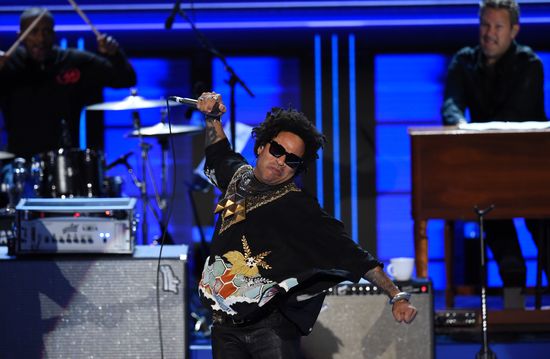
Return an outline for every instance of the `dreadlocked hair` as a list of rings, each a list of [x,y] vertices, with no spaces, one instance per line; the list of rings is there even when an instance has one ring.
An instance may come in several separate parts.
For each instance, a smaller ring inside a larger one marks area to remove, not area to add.
[[[280,133],[284,131],[293,133],[298,136],[304,141],[305,147],[305,151],[302,157],[304,162],[303,167],[299,170],[305,170],[309,164],[318,158],[317,151],[326,144],[326,137],[318,131],[303,113],[291,108],[285,109],[274,107],[267,114],[265,119],[260,125],[253,128],[252,135],[255,139],[254,153],[258,154],[258,148],[264,146]]]

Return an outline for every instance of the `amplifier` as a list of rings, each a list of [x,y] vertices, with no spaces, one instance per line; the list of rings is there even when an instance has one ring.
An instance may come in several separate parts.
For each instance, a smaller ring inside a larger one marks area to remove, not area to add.
[[[0,358],[5,359],[34,358],[65,359],[87,359],[91,358],[112,359],[159,358],[172,359],[188,359],[187,260],[187,246],[181,245],[164,246],[159,263],[160,246],[136,246],[133,255],[118,256],[98,254],[50,256],[27,256],[19,257],[7,256],[4,248],[0,248]]]
[[[136,223],[134,217],[134,208],[137,200],[133,198],[67,198],[63,199],[55,198],[49,199],[25,198],[20,201],[16,208],[16,233],[15,242],[12,247],[15,254],[60,253],[104,253],[131,254],[134,249]]]
[[[388,298],[380,289],[370,283],[350,284],[341,284],[332,288],[328,291],[320,314],[312,332],[302,339],[302,348],[303,356],[308,359],[338,359],[361,358],[393,359],[397,358],[420,359],[427,359],[434,358],[433,297],[431,283],[425,279],[405,282],[395,282],[401,289],[413,293],[411,302],[418,310],[417,316],[411,324],[399,323],[394,320]]]

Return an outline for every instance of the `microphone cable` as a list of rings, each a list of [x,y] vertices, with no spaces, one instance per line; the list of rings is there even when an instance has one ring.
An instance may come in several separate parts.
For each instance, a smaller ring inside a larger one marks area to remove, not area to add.
[[[178,163],[175,161],[176,157],[175,148],[172,133],[169,99],[166,99],[168,131],[168,138],[171,151],[173,164],[172,169],[173,174],[172,191],[170,198],[166,206],[166,218],[161,217],[160,222],[163,228],[161,237],[158,261],[157,263],[156,282],[156,295],[157,317],[159,332],[160,358],[164,359],[164,350],[162,328],[161,306],[160,299],[160,277],[161,273],[160,268],[164,243],[167,235],[168,225],[171,219],[174,205],[177,179],[176,177],[177,173],[175,164]],[[182,285],[186,284],[185,277],[182,280]],[[187,320],[187,318],[183,318],[183,320]],[[185,291],[181,292],[185,294]]]

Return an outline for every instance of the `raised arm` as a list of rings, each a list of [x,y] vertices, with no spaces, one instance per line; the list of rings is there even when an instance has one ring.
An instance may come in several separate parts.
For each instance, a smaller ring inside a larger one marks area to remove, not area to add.
[[[198,98],[197,109],[205,114],[206,131],[205,132],[206,136],[205,141],[205,148],[226,138],[221,122],[221,117],[226,111],[226,106],[223,104],[221,95],[214,92],[205,92]]]

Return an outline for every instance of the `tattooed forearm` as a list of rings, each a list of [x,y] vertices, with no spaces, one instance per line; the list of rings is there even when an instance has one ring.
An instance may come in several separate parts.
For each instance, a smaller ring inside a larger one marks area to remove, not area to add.
[[[206,117],[206,130],[205,147],[215,143],[225,138],[226,137],[223,131],[223,127],[221,126],[221,122],[218,120]]]
[[[211,122],[212,121],[207,121],[206,131],[205,146],[206,147],[216,142],[217,137],[216,130],[209,122]]]
[[[375,267],[367,272],[364,277],[365,279],[374,284],[383,290],[384,290],[387,295],[391,298],[397,294],[399,290],[389,277],[384,272],[381,267]]]
[[[206,115],[205,122],[206,129],[205,132],[205,148],[226,138],[220,119],[222,115],[226,112],[226,108],[222,101],[221,95],[217,94],[214,92],[204,92],[199,97],[197,101],[197,109],[201,112]]]

